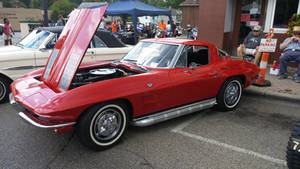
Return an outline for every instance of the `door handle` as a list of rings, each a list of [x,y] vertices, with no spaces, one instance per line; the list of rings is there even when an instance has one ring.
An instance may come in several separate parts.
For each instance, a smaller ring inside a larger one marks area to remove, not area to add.
[[[217,72],[213,73],[208,73],[209,76],[214,76],[215,78],[219,75],[218,74]]]
[[[92,51],[88,52],[85,53],[89,54],[94,54],[94,52]]]

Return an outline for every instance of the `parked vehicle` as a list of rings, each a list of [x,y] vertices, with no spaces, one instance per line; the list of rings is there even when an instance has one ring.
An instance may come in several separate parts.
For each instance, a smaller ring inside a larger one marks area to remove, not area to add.
[[[136,126],[146,126],[215,106],[226,111],[235,109],[239,104],[242,94],[242,90],[258,77],[259,70],[257,66],[249,62],[234,60],[225,52],[210,43],[196,40],[168,38],[158,39],[148,39],[140,41],[121,61],[102,61],[91,63],[80,63],[83,57],[93,33],[99,23],[93,18],[101,19],[104,13],[104,7],[100,8],[75,10],[63,32],[71,32],[67,34],[63,34],[56,44],[46,67],[26,75],[12,83],[11,87],[12,91],[10,103],[19,108],[19,115],[28,122],[38,127],[49,128],[58,133],[71,131],[76,126],[76,131],[82,143],[92,149],[99,150],[113,146],[120,140],[129,124]],[[89,14],[84,21],[77,19]],[[80,27],[80,25],[90,25],[87,27]]]
[[[288,142],[286,154],[287,165],[289,169],[300,169],[300,122],[297,122],[296,126],[293,129],[291,133],[291,135]]]
[[[54,47],[59,36],[63,29],[63,27],[42,27],[36,29],[29,34],[15,45],[10,46],[0,47],[0,103],[6,102],[8,99],[9,90],[9,86],[11,82],[24,74],[45,66],[48,59]],[[97,30],[92,40],[86,53],[85,62],[90,61],[102,60],[106,59],[112,60],[117,59],[121,59],[124,55],[128,53],[132,46],[126,46],[112,35],[109,31],[103,30]]]

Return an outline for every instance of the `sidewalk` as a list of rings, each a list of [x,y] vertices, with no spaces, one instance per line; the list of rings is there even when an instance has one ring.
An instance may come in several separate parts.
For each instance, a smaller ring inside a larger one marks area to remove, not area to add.
[[[266,74],[266,80],[268,80],[272,83],[270,87],[260,87],[252,85],[244,90],[247,94],[248,93],[270,97],[287,100],[295,101],[300,103],[300,83],[296,83],[292,78],[292,75],[296,72],[297,68],[288,67],[289,78],[285,79],[278,79],[278,76],[270,75],[269,72],[270,68],[268,67]]]

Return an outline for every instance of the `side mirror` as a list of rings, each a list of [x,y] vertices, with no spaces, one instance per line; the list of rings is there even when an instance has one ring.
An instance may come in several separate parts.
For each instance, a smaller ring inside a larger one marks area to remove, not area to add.
[[[190,71],[191,70],[195,70],[197,68],[197,64],[195,62],[191,62],[189,66]]]

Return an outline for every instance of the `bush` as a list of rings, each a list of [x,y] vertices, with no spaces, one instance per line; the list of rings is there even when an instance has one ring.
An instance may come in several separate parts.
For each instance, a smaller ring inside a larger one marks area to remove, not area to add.
[[[293,15],[289,20],[288,26],[288,30],[286,34],[289,36],[292,36],[294,26],[300,26],[300,14],[293,14]]]

